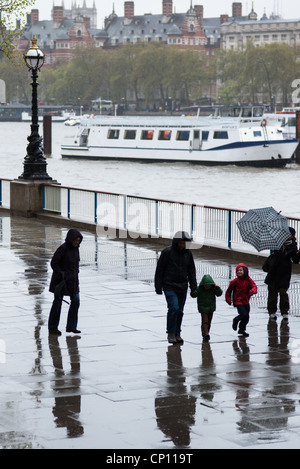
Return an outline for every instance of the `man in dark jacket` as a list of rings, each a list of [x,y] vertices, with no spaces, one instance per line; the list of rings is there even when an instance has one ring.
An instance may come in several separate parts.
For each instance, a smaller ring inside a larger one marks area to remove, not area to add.
[[[278,296],[279,294],[280,302],[279,306],[283,319],[287,319],[289,310],[289,299],[287,291],[290,285],[290,281],[292,272],[292,262],[297,264],[300,260],[300,255],[297,246],[295,235],[296,233],[293,227],[289,228],[291,235],[286,242],[285,242],[280,250],[273,251],[268,261],[269,267],[265,282],[268,286],[268,311],[271,318],[276,318]]]
[[[184,343],[180,335],[183,315],[183,311],[186,299],[188,284],[192,293],[197,289],[196,272],[194,261],[191,251],[186,248],[186,243],[192,240],[186,232],[180,231],[175,234],[171,245],[163,250],[158,261],[155,274],[155,290],[158,295],[164,292],[166,299],[168,308],[167,317],[167,330],[169,343]]]
[[[49,291],[54,293],[54,299],[50,313],[48,323],[49,333],[60,335],[61,333],[58,329],[63,298],[66,294],[71,299],[68,315],[66,329],[67,332],[80,333],[77,329],[78,315],[78,311],[80,303],[79,292],[79,261],[80,263],[79,247],[83,238],[81,233],[76,229],[70,229],[67,234],[65,241],[56,251],[53,256],[50,264],[53,270]]]

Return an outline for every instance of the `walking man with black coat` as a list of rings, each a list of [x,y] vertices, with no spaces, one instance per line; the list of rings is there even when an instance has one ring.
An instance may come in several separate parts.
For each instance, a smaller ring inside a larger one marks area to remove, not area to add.
[[[280,250],[272,251],[272,253],[265,264],[266,267],[262,269],[268,272],[265,282],[268,286],[268,302],[267,306],[270,318],[276,319],[276,315],[278,298],[278,295],[280,299],[279,304],[280,311],[283,319],[288,319],[289,307],[290,307],[289,302],[288,290],[290,285],[292,270],[292,263],[298,264],[300,261],[300,252],[297,250],[296,233],[294,228],[290,227],[289,230],[291,235],[286,242],[285,242]]]
[[[58,335],[62,335],[58,328],[60,318],[63,296],[70,296],[70,305],[68,313],[66,329],[66,332],[81,333],[77,328],[78,316],[78,311],[80,303],[79,290],[79,261],[80,263],[79,247],[83,238],[82,234],[76,229],[70,229],[67,233],[65,241],[56,251],[53,256],[50,264],[53,270],[49,291],[55,294],[49,317],[48,324],[49,333]]]
[[[163,250],[158,261],[155,274],[155,290],[158,295],[164,292],[167,303],[168,310],[167,315],[167,325],[168,343],[184,343],[180,335],[184,307],[189,285],[192,293],[197,289],[196,271],[193,256],[190,250],[186,248],[186,243],[191,241],[190,236],[185,231],[180,231],[175,234],[171,245]]]

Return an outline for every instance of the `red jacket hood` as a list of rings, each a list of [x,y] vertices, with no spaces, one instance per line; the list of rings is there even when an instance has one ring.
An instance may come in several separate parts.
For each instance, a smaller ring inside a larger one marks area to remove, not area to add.
[[[237,270],[241,267],[243,268],[244,272],[244,278],[248,277],[249,273],[249,269],[248,269],[247,265],[246,265],[242,263],[241,263],[237,265],[236,270],[236,274],[237,272]]]

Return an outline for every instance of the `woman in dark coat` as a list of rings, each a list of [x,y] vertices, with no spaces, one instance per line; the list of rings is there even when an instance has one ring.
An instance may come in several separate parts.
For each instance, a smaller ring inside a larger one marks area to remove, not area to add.
[[[79,290],[79,261],[80,263],[79,247],[83,238],[81,233],[76,229],[70,229],[67,234],[65,241],[56,251],[53,256],[50,264],[53,270],[49,291],[54,293],[54,299],[50,313],[48,323],[49,333],[60,335],[61,333],[58,329],[63,298],[66,294],[71,299],[68,315],[66,329],[67,332],[80,333],[77,329],[78,315],[78,311],[80,303]]]
[[[291,227],[289,228],[291,235],[283,245],[281,249],[277,251],[273,251],[267,262],[268,266],[264,270],[268,272],[265,282],[268,286],[268,311],[271,318],[276,318],[278,296],[279,294],[280,302],[279,306],[282,315],[285,320],[288,316],[289,308],[289,298],[287,292],[289,288],[292,271],[292,262],[297,264],[300,260],[299,252],[297,249],[297,245],[295,235],[295,230]]]

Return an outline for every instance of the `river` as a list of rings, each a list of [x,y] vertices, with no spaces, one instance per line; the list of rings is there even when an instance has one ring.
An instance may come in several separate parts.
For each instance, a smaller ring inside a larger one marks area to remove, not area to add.
[[[283,169],[273,169],[229,166],[221,167],[210,167],[181,163],[149,163],[99,160],[95,161],[85,160],[62,159],[60,155],[60,144],[65,133],[74,134],[75,128],[66,127],[63,123],[52,122],[52,156],[47,158],[48,166],[47,170],[49,175],[63,185],[81,188],[180,201],[213,206],[246,210],[257,207],[272,206],[277,210],[288,216],[300,218],[300,165],[292,164]],[[0,122],[0,136],[1,140],[0,155],[0,178],[15,179],[23,173],[23,161],[26,154],[27,138],[30,133],[30,122]],[[40,134],[44,133],[41,125]]]

